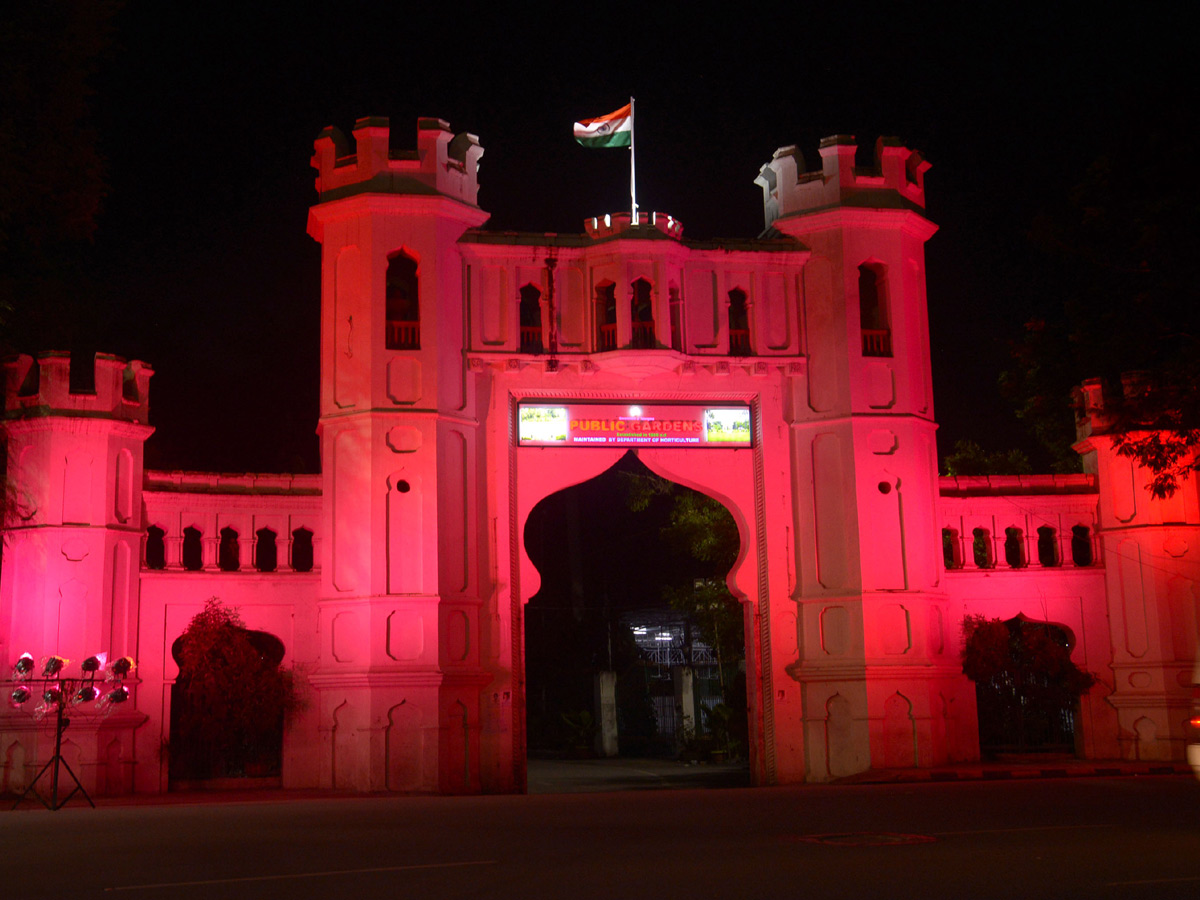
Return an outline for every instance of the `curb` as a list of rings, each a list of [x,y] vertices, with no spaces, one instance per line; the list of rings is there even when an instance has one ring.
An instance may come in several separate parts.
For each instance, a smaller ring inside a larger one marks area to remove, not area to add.
[[[991,764],[921,769],[874,769],[833,780],[828,783],[835,785],[981,781],[1109,777],[1129,777],[1163,775],[1192,775],[1192,768],[1185,763],[1167,762],[1143,763],[1110,762],[1046,765],[1048,766]]]

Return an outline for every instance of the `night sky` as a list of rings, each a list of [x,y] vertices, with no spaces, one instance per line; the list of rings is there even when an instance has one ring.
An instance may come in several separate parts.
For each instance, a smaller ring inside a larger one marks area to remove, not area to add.
[[[488,229],[579,232],[585,217],[628,209],[627,155],[584,150],[570,138],[572,121],[606,113],[637,97],[638,193],[643,210],[665,211],[684,221],[686,237],[755,237],[762,228],[761,192],[752,180],[777,147],[796,143],[812,168],[821,136],[849,132],[868,153],[878,135],[897,135],[933,162],[927,177],[928,214],[942,229],[928,244],[928,281],[939,442],[943,451],[964,436],[1001,449],[1023,441],[995,385],[1008,340],[1038,304],[1053,301],[1029,279],[1027,233],[1035,213],[1060,204],[1108,140],[1145,130],[1182,103],[1195,75],[1187,34],[1160,6],[1145,4],[1119,18],[1099,15],[1104,5],[961,4],[949,12],[940,5],[792,4],[741,15],[707,4],[576,5],[328,3],[312,14],[279,4],[128,2],[113,20],[112,42],[90,84],[89,111],[107,169],[108,192],[94,237],[58,304],[15,310],[4,337],[17,349],[105,350],[152,363],[150,466],[200,469],[317,471],[319,248],[304,232],[315,172],[309,167],[313,138],[327,124],[349,131],[360,115],[389,116],[395,148],[413,148],[418,116],[437,116],[479,136],[482,146],[480,204],[492,214]]]

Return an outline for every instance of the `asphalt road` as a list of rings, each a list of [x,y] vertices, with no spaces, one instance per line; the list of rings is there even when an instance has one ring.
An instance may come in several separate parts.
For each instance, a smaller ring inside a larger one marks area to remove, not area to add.
[[[1024,781],[710,790],[694,789],[492,797],[368,797],[162,805],[71,807],[53,813],[40,809],[0,813],[0,899],[5,900],[151,900],[205,898],[489,898],[655,898],[1047,898],[1189,898],[1200,897],[1200,785],[1185,775]]]

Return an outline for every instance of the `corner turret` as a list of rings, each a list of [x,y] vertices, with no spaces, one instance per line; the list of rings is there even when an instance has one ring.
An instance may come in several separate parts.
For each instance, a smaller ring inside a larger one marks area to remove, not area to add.
[[[819,151],[822,163],[821,171],[806,172],[804,157],[794,145],[776,149],[770,162],[762,167],[754,182],[763,188],[765,228],[770,229],[779,218],[837,207],[886,208],[925,208],[924,174],[931,165],[918,152],[903,146],[896,137],[880,137],[875,144],[875,165],[867,169],[855,166],[857,148],[854,136],[836,135],[822,139]]]
[[[391,151],[389,121],[386,117],[365,117],[356,121],[353,133],[355,145],[352,151],[343,133],[334,126],[326,127],[317,138],[311,164],[318,172],[316,187],[322,202],[362,193],[407,194],[440,194],[477,207],[478,183],[477,176],[478,162],[484,151],[475,135],[464,132],[453,136],[447,122],[437,118],[419,118],[417,126],[417,151]]]
[[[1104,568],[1108,614],[1113,627],[1112,692],[1104,699],[1116,710],[1119,726],[1118,741],[1123,759],[1173,760],[1184,757],[1195,651],[1195,618],[1190,587],[1200,581],[1200,485],[1192,472],[1181,473],[1175,490],[1168,496],[1154,495],[1155,472],[1119,447],[1122,429],[1129,427],[1129,408],[1147,400],[1155,387],[1149,372],[1134,371],[1121,374],[1119,391],[1097,378],[1087,379],[1074,392],[1077,440],[1073,448],[1083,456],[1084,472],[1096,474],[1100,485],[1097,522],[1104,555],[1111,562]],[[1171,442],[1172,434],[1146,425],[1125,433],[1126,439]]]

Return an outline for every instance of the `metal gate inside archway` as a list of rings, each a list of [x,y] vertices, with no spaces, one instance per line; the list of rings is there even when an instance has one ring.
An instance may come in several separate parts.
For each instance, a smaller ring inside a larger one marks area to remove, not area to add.
[[[993,627],[1005,644],[1003,648],[1010,662],[986,680],[976,681],[980,750],[985,757],[1006,754],[1040,753],[1045,754],[1077,754],[1078,696],[1072,683],[1074,672],[1064,670],[1059,658],[1069,660],[1070,635],[1063,627],[1018,616],[1005,622],[993,621]]]

